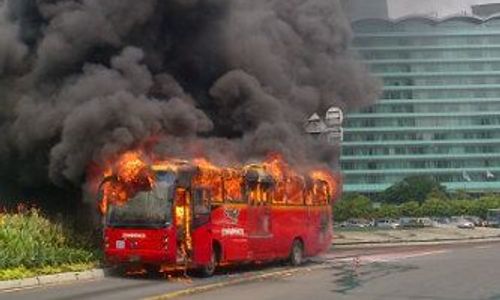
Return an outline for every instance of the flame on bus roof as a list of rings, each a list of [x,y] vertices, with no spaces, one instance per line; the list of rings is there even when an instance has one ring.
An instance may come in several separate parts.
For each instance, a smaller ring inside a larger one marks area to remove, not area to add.
[[[156,182],[156,172],[169,171],[176,173],[182,168],[192,168],[196,171],[192,180],[193,185],[210,190],[212,202],[221,203],[226,199],[230,201],[242,201],[245,178],[261,183],[268,183],[274,187],[273,201],[282,202],[300,203],[305,198],[307,202],[313,203],[315,198],[328,198],[335,194],[338,185],[332,173],[326,169],[314,169],[307,174],[301,173],[287,163],[279,153],[270,153],[265,161],[241,166],[221,167],[205,158],[201,157],[190,160],[183,160],[174,158],[166,159],[156,159],[149,156],[142,150],[132,150],[123,153],[114,159],[108,162],[101,177],[102,196],[100,204],[100,211],[105,214],[109,205],[123,205],[138,192],[151,190]]]

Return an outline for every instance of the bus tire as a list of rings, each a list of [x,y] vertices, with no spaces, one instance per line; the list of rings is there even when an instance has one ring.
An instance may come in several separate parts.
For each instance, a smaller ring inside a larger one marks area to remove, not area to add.
[[[289,260],[291,265],[294,266],[298,266],[302,264],[304,259],[304,249],[302,241],[299,239],[295,239],[293,242],[290,254]]]
[[[217,257],[218,257],[215,249],[213,249],[212,252],[210,262],[206,265],[202,266],[199,270],[199,273],[201,277],[209,277],[213,276],[217,267],[217,263],[218,261]]]

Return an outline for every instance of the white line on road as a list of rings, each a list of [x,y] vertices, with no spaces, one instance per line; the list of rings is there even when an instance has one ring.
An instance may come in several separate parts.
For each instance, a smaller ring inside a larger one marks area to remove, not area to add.
[[[361,255],[354,257],[343,258],[337,259],[331,259],[328,261],[335,262],[342,262],[351,261],[356,258],[363,262],[371,263],[376,262],[385,262],[401,260],[417,257],[440,254],[445,253],[450,251],[448,250],[437,250],[433,251],[418,252],[402,253],[391,253],[387,254],[365,255]]]
[[[476,249],[488,249],[493,247],[490,245],[488,246],[479,246],[473,247]]]

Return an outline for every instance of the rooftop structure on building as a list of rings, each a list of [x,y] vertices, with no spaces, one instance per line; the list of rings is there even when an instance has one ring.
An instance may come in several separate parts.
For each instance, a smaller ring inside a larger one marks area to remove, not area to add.
[[[499,0],[405,0],[342,0],[343,6],[350,17],[353,21],[371,18],[376,18],[394,20],[416,15],[437,18],[445,18],[458,15],[467,16],[477,15],[483,17],[488,17],[500,12]]]

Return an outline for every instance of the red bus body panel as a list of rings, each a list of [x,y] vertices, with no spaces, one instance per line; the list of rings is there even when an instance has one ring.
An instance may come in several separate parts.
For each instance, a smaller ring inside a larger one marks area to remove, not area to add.
[[[293,241],[299,238],[303,243],[306,256],[314,256],[329,249],[332,239],[331,216],[331,208],[322,206],[272,206],[255,208],[245,204],[215,206],[211,214],[211,222],[192,230],[193,250],[191,267],[203,266],[209,262],[212,254],[213,244],[217,243],[221,250],[221,263],[232,263],[256,261],[267,261],[288,258]],[[114,264],[140,262],[145,264],[176,265],[176,246],[175,230],[171,226],[164,229],[135,229],[105,228],[105,254],[109,262]],[[119,241],[124,241],[126,247],[122,249],[116,248]]]
[[[113,264],[134,263],[140,262],[147,264],[158,264],[164,262],[170,262],[175,263],[176,257],[175,232],[171,227],[163,229],[147,229],[115,228],[109,227],[104,230],[105,242],[105,246],[104,250],[107,261]],[[124,248],[119,248],[119,243],[124,243]]]

